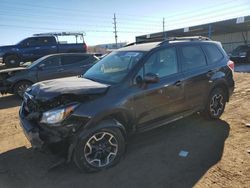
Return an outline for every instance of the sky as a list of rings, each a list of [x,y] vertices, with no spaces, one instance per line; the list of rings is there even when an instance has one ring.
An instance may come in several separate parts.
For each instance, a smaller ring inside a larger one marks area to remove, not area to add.
[[[250,15],[250,0],[189,0],[185,1],[181,0],[118,0],[46,0],[0,0],[0,45],[14,44],[27,37],[31,36],[36,33],[70,31],[82,31],[86,32],[85,41],[88,45],[95,45],[115,42],[113,18],[115,12],[117,22],[118,42],[134,42],[136,36],[163,31],[163,18],[165,18],[165,30],[169,30],[197,25],[229,19],[243,16]]]

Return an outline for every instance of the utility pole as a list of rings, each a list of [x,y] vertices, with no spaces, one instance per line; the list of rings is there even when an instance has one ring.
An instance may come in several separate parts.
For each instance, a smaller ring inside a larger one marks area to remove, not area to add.
[[[163,18],[163,37],[164,41],[166,38],[165,25],[165,18]]]
[[[113,22],[114,26],[114,32],[115,36],[116,50],[118,48],[117,43],[117,37],[118,39],[117,32],[117,24],[116,19],[116,15],[114,12],[114,19],[113,17],[114,23]]]

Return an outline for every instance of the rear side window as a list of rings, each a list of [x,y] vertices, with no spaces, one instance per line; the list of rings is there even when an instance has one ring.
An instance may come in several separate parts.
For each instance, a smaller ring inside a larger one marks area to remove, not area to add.
[[[216,63],[224,58],[223,54],[220,51],[215,45],[202,45],[202,47],[204,50],[207,56],[208,60],[208,64],[212,64]]]
[[[87,64],[88,61],[85,61],[89,59],[89,56],[83,55],[79,56],[62,56],[62,62],[61,60],[62,65],[67,65],[80,63]]]
[[[181,55],[181,59],[182,69],[183,71],[190,70],[196,68],[201,67],[206,65],[206,61],[205,56],[200,46],[182,46],[181,48],[180,46]]]

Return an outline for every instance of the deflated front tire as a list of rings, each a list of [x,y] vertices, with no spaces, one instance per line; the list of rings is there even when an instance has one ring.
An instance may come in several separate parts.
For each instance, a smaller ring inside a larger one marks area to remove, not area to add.
[[[119,128],[104,128],[95,131],[85,138],[80,138],[76,146],[74,154],[74,161],[77,167],[81,170],[88,172],[94,172],[109,168],[117,164],[121,158],[124,153],[125,149],[125,140],[123,135]]]

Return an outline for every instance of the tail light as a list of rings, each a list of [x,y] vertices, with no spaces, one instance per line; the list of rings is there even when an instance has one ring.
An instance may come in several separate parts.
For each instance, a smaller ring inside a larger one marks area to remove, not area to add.
[[[230,60],[229,60],[227,64],[227,65],[234,73],[234,62]]]
[[[86,49],[87,52],[87,47],[86,43],[83,43],[83,48]]]

